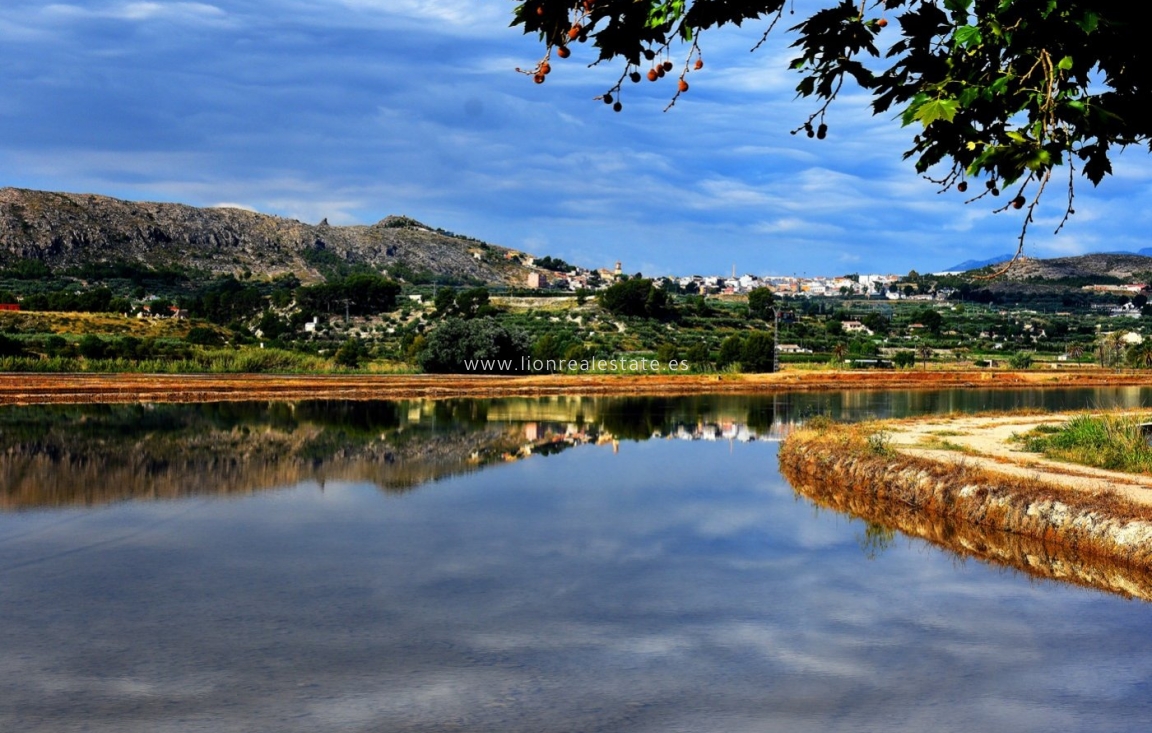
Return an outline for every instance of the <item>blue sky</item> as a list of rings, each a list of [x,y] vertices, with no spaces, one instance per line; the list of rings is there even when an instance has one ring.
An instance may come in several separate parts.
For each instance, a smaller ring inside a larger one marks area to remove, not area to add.
[[[807,275],[940,269],[969,258],[984,258],[1014,250],[1018,215],[993,213],[983,201],[966,206],[956,192],[941,195],[900,157],[916,130],[868,114],[865,98],[846,94],[832,107],[826,141],[788,134],[814,107],[796,97],[783,36],[751,55],[760,28],[716,31],[702,35],[705,68],[690,75],[691,89],[666,113],[675,79],[625,85],[621,114],[592,99],[610,87],[619,69],[587,69],[593,52],[580,46],[539,86],[513,69],[533,66],[543,47],[509,26],[513,3],[446,0],[226,0],[191,2],[92,0],[56,3],[5,0],[0,13],[0,185],[101,194],[136,200],[174,201],[203,206],[230,204],[311,222],[372,223],[389,214],[404,214],[462,234],[595,268],[623,260],[625,271],[651,274],[740,272]],[[1054,237],[1063,191],[1055,186],[1030,234],[1027,255],[1045,257],[1146,247],[1152,168],[1147,153],[1133,148],[1113,162],[1117,173],[1097,190],[1082,181],[1072,224]]]

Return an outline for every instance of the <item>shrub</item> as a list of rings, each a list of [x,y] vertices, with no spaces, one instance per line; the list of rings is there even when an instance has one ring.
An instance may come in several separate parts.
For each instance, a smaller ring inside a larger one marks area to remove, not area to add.
[[[717,366],[721,368],[727,367],[739,361],[742,355],[743,349],[743,341],[738,335],[732,335],[722,342],[716,362]]]
[[[185,339],[186,343],[207,346],[216,346],[222,344],[223,340],[218,332],[210,328],[202,326],[197,326],[190,329]]]
[[[367,350],[358,339],[352,338],[345,341],[337,351],[334,358],[336,365],[352,368],[356,368],[367,355]]]
[[[775,349],[775,339],[767,333],[758,331],[751,334],[744,340],[741,352],[740,361],[743,371],[748,372],[770,372],[774,371]]]
[[[100,337],[92,334],[88,334],[81,338],[78,344],[78,350],[81,356],[87,359],[99,359],[104,357],[107,352],[107,345]]]
[[[1029,369],[1033,364],[1033,355],[1029,352],[1017,352],[1009,357],[1008,361],[1010,366],[1014,369]]]
[[[497,373],[522,371],[522,360],[529,355],[530,337],[521,330],[508,328],[491,317],[464,320],[449,318],[428,334],[423,348],[418,357],[419,363],[425,371],[433,373]]]

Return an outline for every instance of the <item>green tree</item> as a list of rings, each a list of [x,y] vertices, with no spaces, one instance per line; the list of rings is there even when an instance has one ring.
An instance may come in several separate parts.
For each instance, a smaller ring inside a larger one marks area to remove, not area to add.
[[[732,335],[725,339],[721,344],[716,361],[717,366],[721,368],[729,366],[738,362],[743,353],[743,340],[737,335]]]
[[[890,320],[878,312],[870,312],[862,319],[862,323],[875,334],[880,335],[884,335],[888,333],[890,329]]]
[[[435,314],[442,317],[449,315],[454,311],[455,306],[456,290],[450,287],[444,287],[437,290],[434,299]]]
[[[105,356],[108,348],[106,342],[98,336],[92,334],[88,334],[81,338],[78,344],[78,348],[80,355],[87,359],[99,359]]]
[[[798,129],[821,139],[829,133],[824,113],[849,82],[871,96],[873,114],[896,117],[919,131],[905,157],[913,158],[917,172],[940,171],[933,177],[944,186],[966,190],[968,177],[985,177],[989,193],[1014,184],[1011,207],[1028,209],[1024,224],[1031,219],[1032,206],[1057,166],[1072,165],[1095,185],[1111,171],[1111,148],[1146,142],[1152,134],[1152,117],[1144,113],[1152,54],[1146,41],[1147,9],[1140,3],[1099,0],[886,0],[862,3],[855,0],[821,0],[791,28],[798,33],[789,67],[798,74],[797,95],[814,99],[815,109]],[[688,91],[687,78],[703,66],[700,55],[713,29],[758,20],[766,25],[765,38],[796,6],[786,0],[530,0],[515,7],[513,24],[539,36],[547,51],[542,61],[527,73],[543,83],[553,61],[568,57],[574,44],[591,43],[600,66],[616,61],[624,69],[603,97],[620,111],[624,85],[662,67],[680,78],[672,99]],[[662,64],[669,53],[684,61]]]
[[[758,287],[749,292],[748,297],[748,305],[750,317],[755,318],[769,322],[773,321],[774,316],[773,309],[775,299],[771,290],[766,287]]]
[[[424,370],[431,373],[493,373],[522,371],[523,359],[529,355],[530,338],[525,332],[507,327],[491,317],[471,319],[448,318],[428,334],[417,359]]]
[[[744,341],[740,359],[742,371],[755,373],[760,372],[774,372],[775,354],[775,340],[772,335],[766,332],[756,331],[749,335]]]
[[[344,342],[336,352],[334,359],[337,365],[352,368],[358,367],[362,361],[367,355],[367,350],[360,340],[355,338],[350,338]]]
[[[701,341],[694,344],[687,351],[686,358],[691,368],[695,371],[705,371],[711,364],[709,349],[706,343]]]
[[[915,362],[915,355],[913,351],[909,350],[901,350],[894,353],[893,358],[893,362],[896,367],[903,368],[908,368],[913,366]]]
[[[1144,342],[1132,346],[1128,351],[1126,357],[1129,365],[1137,368],[1146,369],[1152,368],[1152,340],[1145,340]]]
[[[5,334],[0,334],[0,356],[19,356],[23,354],[23,347],[20,341]]]
[[[652,280],[644,278],[632,278],[614,284],[599,294],[599,301],[602,307],[614,315],[659,318],[668,317],[672,312],[667,293],[663,290],[654,286]]]
[[[190,329],[185,339],[186,343],[209,346],[216,346],[221,344],[223,340],[217,331],[211,328],[203,326],[195,326]]]
[[[926,327],[933,336],[939,336],[944,322],[943,316],[937,311],[931,308],[926,308],[915,316],[919,322]]]
[[[464,290],[455,296],[455,313],[465,318],[473,318],[493,315],[496,311],[490,303],[490,294],[486,287],[477,287]]]

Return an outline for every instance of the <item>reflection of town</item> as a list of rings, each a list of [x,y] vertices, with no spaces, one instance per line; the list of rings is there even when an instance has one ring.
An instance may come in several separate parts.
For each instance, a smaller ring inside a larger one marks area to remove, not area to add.
[[[614,452],[619,450],[621,441],[661,439],[699,441],[749,442],[782,440],[797,422],[777,420],[776,414],[779,407],[769,398],[746,397],[604,398],[559,396],[532,400],[498,400],[487,403],[485,414],[488,420],[522,426],[523,442],[516,451],[502,454],[502,460],[513,460],[531,455],[554,453],[565,448],[582,445],[612,445]],[[409,413],[409,419],[421,419],[416,413]],[[482,460],[484,456],[474,455],[474,460]]]
[[[579,445],[612,445],[618,450],[621,442],[660,439],[751,441],[780,439],[788,424],[776,422],[776,406],[770,398],[714,397],[574,397],[355,402],[241,403],[40,406],[0,408],[0,509],[95,504],[117,501],[250,493],[311,482],[349,481],[370,483],[386,491],[404,491],[443,478],[534,455],[549,455]]]
[[[504,454],[506,460],[533,454],[555,452],[548,449],[561,445],[570,446],[611,444],[614,451],[619,451],[620,441],[613,433],[602,430],[600,426],[539,422],[523,423],[524,442],[517,454]],[[780,442],[797,423],[776,423],[766,430],[757,431],[742,423],[726,420],[718,423],[702,422],[694,424],[675,424],[666,432],[658,429],[646,438],[695,441],[724,441],[744,443],[755,441],[765,441]]]
[[[586,445],[611,445],[620,450],[628,441],[671,440],[728,442],[732,445],[780,440],[796,425],[815,415],[854,420],[915,414],[1047,406],[1043,390],[967,390],[932,392],[836,392],[803,394],[618,397],[587,396],[391,401],[337,401],[0,407],[0,509],[100,504],[114,501],[244,493],[294,486],[304,482],[348,481],[369,483],[387,491],[402,491],[486,466]],[[1139,405],[1143,397],[1138,387],[1083,391],[1064,396],[1067,404]]]

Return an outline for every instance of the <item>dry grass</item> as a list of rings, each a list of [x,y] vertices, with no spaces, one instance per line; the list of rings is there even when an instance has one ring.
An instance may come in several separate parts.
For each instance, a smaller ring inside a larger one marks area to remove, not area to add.
[[[973,453],[974,451],[969,447],[945,439],[938,434],[932,434],[921,437],[920,446],[934,450],[943,450],[954,451],[964,453]],[[951,435],[960,435],[960,433],[945,431],[941,431]]]
[[[184,338],[193,324],[186,320],[169,319],[140,319],[119,315],[62,312],[0,311],[0,331],[15,333],[73,335],[129,335],[141,338]]]
[[[877,455],[868,442],[882,424],[829,425],[794,431],[781,447],[780,461],[782,473],[795,485],[843,486],[878,503],[912,507],[925,514],[1028,536],[1047,543],[1057,543],[1081,553],[1109,558],[1140,567],[1152,567],[1152,506],[1137,503],[1109,491],[1088,492],[1031,478],[1003,474],[965,461],[938,461],[906,455]]]

